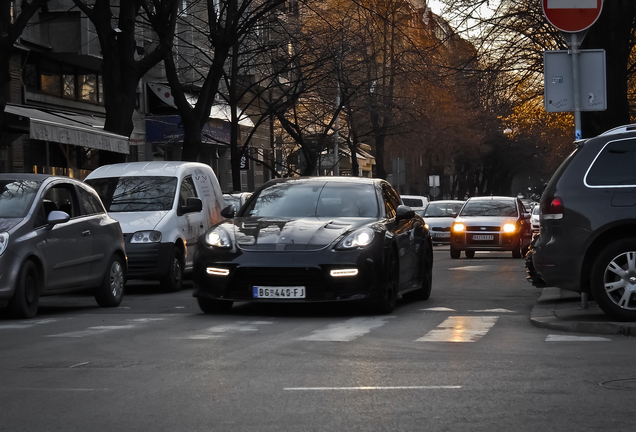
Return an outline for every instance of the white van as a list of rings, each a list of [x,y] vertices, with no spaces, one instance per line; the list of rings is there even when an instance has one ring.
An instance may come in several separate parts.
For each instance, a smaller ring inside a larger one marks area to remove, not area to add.
[[[158,280],[166,291],[176,291],[181,290],[184,272],[192,271],[194,253],[198,238],[212,226],[223,219],[220,213],[223,206],[222,192],[214,171],[208,165],[192,162],[135,162],[102,166],[89,174],[84,181],[97,191],[111,217],[119,221],[124,234],[126,253],[128,257],[128,278]]]
[[[415,210],[419,209],[423,209],[427,206],[428,202],[428,198],[423,196],[415,195],[401,195],[401,197],[403,204],[409,206]]]

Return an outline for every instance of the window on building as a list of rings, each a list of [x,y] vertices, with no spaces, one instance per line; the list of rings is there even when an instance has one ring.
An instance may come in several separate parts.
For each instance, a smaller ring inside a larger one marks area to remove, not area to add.
[[[62,88],[61,69],[59,63],[47,61],[40,61],[40,80],[42,93],[44,93],[60,97],[62,96]]]

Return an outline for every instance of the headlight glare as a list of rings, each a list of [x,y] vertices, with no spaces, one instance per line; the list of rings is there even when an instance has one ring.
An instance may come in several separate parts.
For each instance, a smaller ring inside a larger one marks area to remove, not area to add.
[[[205,242],[209,245],[214,247],[223,248],[231,248],[231,243],[229,235],[226,230],[220,227],[216,227],[206,233],[205,238]]]
[[[516,225],[511,223],[505,223],[503,227],[503,231],[506,233],[512,233],[516,231]]]
[[[374,230],[365,227],[357,230],[348,235],[344,240],[340,243],[339,248],[349,249],[359,247],[364,247],[368,245],[373,241],[374,235]]]
[[[465,230],[465,225],[461,223],[457,223],[453,225],[453,231],[456,232],[464,232]]]

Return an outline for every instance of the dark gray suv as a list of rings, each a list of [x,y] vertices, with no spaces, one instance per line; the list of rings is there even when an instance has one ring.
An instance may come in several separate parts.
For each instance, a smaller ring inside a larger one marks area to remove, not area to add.
[[[526,261],[530,281],[536,286],[553,286],[590,295],[604,312],[615,319],[623,321],[636,321],[636,124],[613,129],[594,138],[578,142],[575,150],[562,164],[554,174],[543,193],[540,203],[540,232]]]

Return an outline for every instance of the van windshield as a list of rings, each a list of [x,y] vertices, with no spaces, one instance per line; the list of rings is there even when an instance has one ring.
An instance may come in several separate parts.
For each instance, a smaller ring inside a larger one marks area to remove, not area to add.
[[[171,209],[174,203],[177,181],[177,177],[151,176],[126,176],[119,177],[87,179],[86,182],[96,190],[108,212],[166,211]]]

